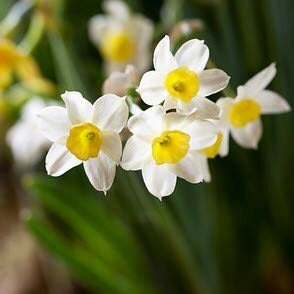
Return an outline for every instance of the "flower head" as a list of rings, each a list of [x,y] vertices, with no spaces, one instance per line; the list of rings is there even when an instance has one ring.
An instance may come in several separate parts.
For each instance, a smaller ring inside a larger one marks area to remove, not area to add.
[[[115,174],[116,166],[120,161],[122,150],[122,146],[119,134],[126,123],[128,116],[128,109],[125,99],[111,94],[107,94],[96,100],[93,105],[78,92],[66,92],[61,96],[65,103],[66,107],[53,106],[43,109],[39,114],[39,122],[40,128],[45,136],[53,143],[46,157],[46,168],[49,175],[56,176],[60,176],[70,169],[82,163],[83,163],[85,171],[91,183],[97,190],[106,192],[111,186],[113,182]]]
[[[256,149],[262,134],[262,126],[260,116],[263,114],[276,114],[286,112],[290,110],[290,107],[286,100],[278,94],[272,91],[265,89],[275,76],[276,72],[276,68],[275,64],[271,64],[266,68],[249,80],[245,85],[238,87],[237,97],[235,99],[231,98],[222,98],[217,101],[217,105],[221,108],[221,119],[215,123],[219,125],[219,130],[222,135],[222,145],[223,155],[228,154],[229,132],[231,133],[234,140],[243,147]]]
[[[21,116],[18,122],[9,129],[6,137],[7,143],[11,148],[15,163],[19,168],[26,168],[32,166],[38,162],[43,154],[50,147],[50,142],[40,131],[37,124],[37,114],[45,107],[53,101],[47,102],[37,97],[33,97],[25,104],[22,110]]]
[[[204,156],[199,153],[200,150],[211,145],[216,141],[217,137],[213,124],[207,121],[196,119],[195,115],[189,116],[185,116],[174,112],[166,113],[164,107],[157,105],[131,117],[128,123],[128,127],[133,134],[127,142],[124,150],[121,164],[124,169],[129,170],[142,170],[143,179],[150,193],[159,198],[170,195],[174,190],[178,176],[192,183],[197,183],[202,181],[206,176]]]
[[[144,102],[149,105],[155,105],[164,102],[165,109],[174,109],[185,114],[190,114],[196,110],[205,118],[217,118],[219,114],[219,108],[212,102],[204,97],[220,91],[226,87],[229,81],[229,77],[222,71],[217,69],[204,70],[209,57],[209,49],[202,41],[195,39],[190,40],[182,45],[174,56],[172,54],[170,50],[170,44],[169,37],[165,36],[158,44],[154,52],[154,57],[153,61],[155,70],[148,72],[144,74],[137,90],[140,94]]]
[[[89,36],[92,41],[98,48],[101,54],[105,59],[107,67],[109,73],[115,70],[121,70],[128,64],[134,64],[142,73],[149,66],[150,52],[150,44],[153,32],[153,25],[151,21],[140,15],[132,14],[124,2],[117,0],[112,0],[104,2],[105,11],[109,14],[105,15],[97,15],[91,18],[89,25]]]

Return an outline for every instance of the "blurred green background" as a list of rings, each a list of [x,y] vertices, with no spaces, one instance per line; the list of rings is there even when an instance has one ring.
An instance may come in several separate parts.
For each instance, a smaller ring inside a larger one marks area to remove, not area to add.
[[[62,268],[69,271],[72,285],[68,293],[198,293],[203,294],[234,293],[294,293],[294,245],[293,128],[293,114],[263,117],[264,134],[257,151],[245,150],[230,142],[230,153],[227,158],[210,160],[212,183],[193,185],[179,179],[175,193],[161,202],[149,195],[143,183],[140,173],[124,171],[118,167],[115,183],[106,197],[92,188],[81,168],[77,168],[58,178],[46,177],[43,161],[33,173],[22,175],[15,174],[11,166],[11,161],[1,158],[1,211],[13,206],[21,215],[21,219],[40,246]],[[195,35],[207,43],[215,64],[231,76],[231,85],[234,89],[273,61],[277,63],[278,73],[270,88],[285,96],[292,106],[294,87],[294,61],[293,57],[294,39],[293,0],[148,0],[126,1],[134,11],[139,12],[154,20],[156,27],[155,43],[178,21],[188,18],[200,18],[205,24],[205,30]],[[60,94],[65,90],[79,90],[92,102],[101,95],[101,85],[105,78],[99,53],[88,40],[87,23],[90,17],[101,12],[101,1],[87,0],[47,1],[54,6],[54,15],[59,24],[59,29],[46,32],[33,52],[45,76],[57,83]],[[17,32],[17,38],[21,38],[29,26],[31,14],[27,14]],[[0,18],[2,19],[15,1],[0,0]],[[37,290],[17,293],[47,293],[46,287],[38,286]],[[9,219],[1,218],[1,227],[5,227]],[[51,277],[52,283],[58,279],[54,273]],[[167,14],[160,14],[163,5]]]

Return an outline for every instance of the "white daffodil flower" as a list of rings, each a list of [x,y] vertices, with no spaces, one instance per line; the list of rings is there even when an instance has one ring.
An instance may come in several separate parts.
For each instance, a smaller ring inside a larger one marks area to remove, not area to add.
[[[122,146],[119,134],[125,125],[128,117],[128,107],[124,99],[112,94],[107,94],[96,100],[93,105],[80,94],[82,93],[71,91],[73,92],[66,92],[61,96],[67,108],[56,106],[47,107],[39,113],[39,126],[44,135],[53,143],[46,157],[46,168],[49,175],[54,176],[60,176],[70,169],[83,163],[85,171],[91,183],[98,191],[103,191],[106,195],[106,191],[110,189],[114,179],[116,168],[116,164],[119,164],[122,151]]]
[[[137,90],[146,104],[151,105],[161,104],[164,100],[164,107],[167,109],[174,109],[185,114],[190,114],[196,110],[203,118],[217,119],[219,115],[219,108],[211,101],[205,97],[220,91],[226,87],[229,81],[229,78],[226,73],[218,69],[214,69],[204,70],[209,57],[209,49],[203,42],[197,39],[190,40],[181,46],[174,57],[170,50],[170,41],[168,36],[165,36],[158,44],[154,52],[154,57],[153,61],[155,70],[145,73],[142,78],[139,86]]]
[[[140,113],[133,116],[129,119],[128,126],[133,135],[128,140],[125,146],[122,158],[122,167],[126,170],[142,170],[143,179],[149,192],[160,199],[165,196],[169,195],[174,191],[177,177],[182,178],[192,183],[197,183],[203,181],[206,177],[207,171],[204,170],[206,157],[198,151],[213,144],[217,140],[217,135],[213,124],[204,120],[195,119],[195,116],[187,116],[174,112],[166,113],[164,106],[156,105]]]
[[[128,64],[132,64],[136,66],[140,72],[144,72],[150,65],[150,47],[154,28],[152,22],[148,19],[141,15],[131,13],[126,4],[122,1],[114,0],[104,1],[104,10],[109,14],[105,15],[97,15],[91,18],[89,22],[89,36],[91,40],[98,48],[106,63],[106,68],[109,74],[110,73],[115,70],[122,70]]]
[[[36,116],[40,110],[54,102],[45,103],[45,101],[38,97],[32,97],[24,106],[22,109],[21,116],[18,122],[11,127],[8,131],[6,137],[7,144],[10,146],[15,163],[17,167],[22,169],[31,167],[37,163],[41,158],[45,151],[49,149],[50,141],[45,137],[43,135],[38,128],[36,120]]]
[[[271,64],[266,68],[249,80],[245,85],[238,87],[237,96],[235,99],[231,98],[222,98],[217,101],[217,104],[221,110],[220,120],[214,123],[219,124],[219,140],[221,141],[214,151],[215,153],[219,147],[218,153],[223,156],[227,154],[229,149],[229,132],[236,142],[243,147],[256,149],[259,141],[262,135],[262,125],[260,117],[263,114],[276,114],[290,111],[290,107],[287,101],[277,93],[265,89],[275,76],[276,72],[276,68],[275,64]]]

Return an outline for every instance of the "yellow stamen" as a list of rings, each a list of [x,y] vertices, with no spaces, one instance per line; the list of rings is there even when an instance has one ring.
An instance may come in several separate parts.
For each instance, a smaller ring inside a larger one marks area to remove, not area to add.
[[[133,42],[127,34],[123,32],[113,32],[108,34],[107,34],[101,46],[101,52],[104,57],[109,60],[117,62],[124,63],[131,59],[132,56],[134,52],[134,44]]]
[[[167,131],[163,132],[160,136],[154,139],[152,143],[152,154],[155,161],[157,165],[160,165],[166,163],[170,164],[174,164],[181,160],[181,159],[185,157],[189,149],[189,145],[190,137],[189,135],[180,131],[174,130],[172,131]]]
[[[66,143],[66,146],[71,153],[75,155],[79,159],[85,161],[89,159],[89,158],[93,158],[97,157],[102,143],[102,134],[99,128],[90,123],[86,123],[73,127],[70,131],[70,133]]]
[[[196,96],[200,88],[199,79],[196,73],[188,69],[189,68],[185,66],[177,68],[168,74],[165,80],[165,86],[169,94],[175,98],[179,99],[186,103],[190,102],[190,100]]]
[[[215,158],[216,156],[219,152],[220,147],[222,142],[223,137],[222,133],[218,133],[217,139],[216,142],[212,145],[208,147],[201,150],[208,158]]]
[[[257,119],[260,115],[260,105],[256,102],[250,98],[246,98],[236,103],[232,106],[230,110],[229,117],[231,124],[236,127],[243,127],[248,123]]]

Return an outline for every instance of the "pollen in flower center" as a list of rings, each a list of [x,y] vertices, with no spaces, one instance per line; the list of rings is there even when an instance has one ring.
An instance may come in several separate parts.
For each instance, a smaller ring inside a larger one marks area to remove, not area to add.
[[[229,117],[231,124],[236,127],[244,127],[246,124],[255,120],[260,116],[260,105],[256,102],[253,100],[249,98],[245,98],[238,102],[233,105],[230,110]]]
[[[70,152],[76,156],[79,159],[84,161],[90,159],[88,158],[93,158],[97,157],[102,143],[102,134],[99,128],[90,123],[86,123],[73,127],[70,131],[70,133],[66,143],[66,146]]]
[[[173,97],[181,100],[186,103],[190,102],[190,100],[196,96],[200,88],[199,79],[196,73],[188,69],[188,67],[184,66],[176,69],[170,72],[167,76],[164,83],[167,90],[169,94]]]
[[[218,133],[217,139],[216,142],[212,145],[208,147],[201,150],[208,158],[215,158],[216,156],[219,152],[220,147],[222,142],[223,137],[222,133]]]
[[[128,61],[132,56],[134,52],[134,44],[130,37],[125,33],[123,32],[110,32],[112,33],[108,33],[103,41],[101,48],[101,52],[104,56],[107,59],[112,61],[119,62],[123,63]]]
[[[181,159],[185,157],[189,149],[189,145],[190,137],[189,135],[183,132],[176,130],[170,131],[165,131],[158,137],[153,140],[152,145],[152,154],[155,161],[157,165],[160,165],[166,163],[170,164],[174,164],[181,160]]]

